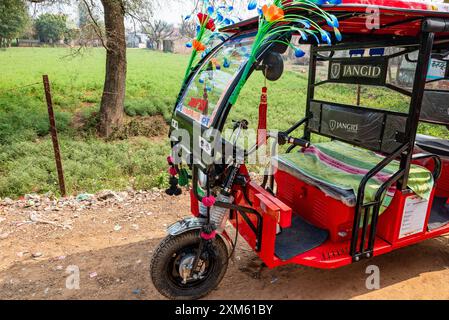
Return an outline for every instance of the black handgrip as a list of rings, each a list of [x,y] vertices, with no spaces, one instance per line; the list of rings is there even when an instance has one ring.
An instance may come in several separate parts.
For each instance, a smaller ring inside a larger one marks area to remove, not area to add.
[[[289,137],[288,138],[288,143],[292,145],[301,147],[305,148],[309,148],[310,146],[310,142],[304,139]]]
[[[278,135],[278,141],[279,145],[283,145],[287,143],[292,145],[296,147],[297,146],[301,147],[306,148],[310,147],[310,142],[304,139],[291,137],[287,135],[287,134],[283,132],[279,132]]]

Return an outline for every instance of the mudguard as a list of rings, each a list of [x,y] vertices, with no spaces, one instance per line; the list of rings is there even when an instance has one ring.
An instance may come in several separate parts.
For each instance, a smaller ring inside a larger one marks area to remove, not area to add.
[[[207,223],[207,219],[204,218],[190,217],[177,222],[167,228],[167,233],[172,236],[177,236],[186,232],[193,230],[199,230]],[[223,240],[227,246],[229,253],[232,247],[232,241],[228,234],[224,231],[218,234]]]

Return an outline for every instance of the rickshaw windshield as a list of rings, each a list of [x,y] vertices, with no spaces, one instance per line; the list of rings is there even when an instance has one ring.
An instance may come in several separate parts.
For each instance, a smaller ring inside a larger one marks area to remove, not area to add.
[[[254,39],[253,35],[245,35],[229,40],[216,52],[207,59],[197,74],[193,77],[185,94],[176,109],[176,110],[207,127],[210,126],[227,91],[227,90],[249,58]]]

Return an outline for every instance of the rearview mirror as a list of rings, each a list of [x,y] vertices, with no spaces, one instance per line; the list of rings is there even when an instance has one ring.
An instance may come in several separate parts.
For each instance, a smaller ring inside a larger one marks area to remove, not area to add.
[[[272,81],[276,81],[282,76],[284,69],[284,62],[281,54],[277,52],[269,52],[264,58],[261,66],[263,74],[264,74],[267,80]]]

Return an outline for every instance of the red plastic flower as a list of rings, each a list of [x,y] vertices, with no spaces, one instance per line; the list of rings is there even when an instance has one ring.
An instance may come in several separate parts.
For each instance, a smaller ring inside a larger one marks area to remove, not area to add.
[[[208,14],[198,13],[197,17],[198,17],[200,25],[202,26],[207,23],[208,19],[209,21],[209,16],[207,15]]]
[[[211,31],[214,32],[216,28],[215,23],[213,19],[209,19],[207,23],[206,28]]]

